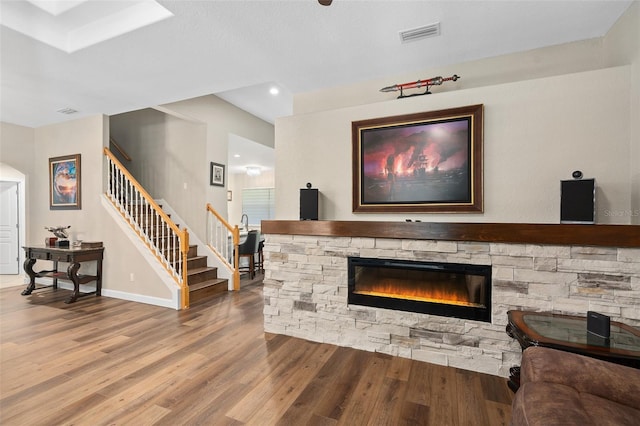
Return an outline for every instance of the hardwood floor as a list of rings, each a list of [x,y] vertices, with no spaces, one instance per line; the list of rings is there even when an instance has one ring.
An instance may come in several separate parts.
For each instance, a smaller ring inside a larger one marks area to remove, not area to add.
[[[509,424],[512,395],[506,384],[506,379],[384,355],[264,333],[262,319],[262,289],[259,283],[244,287],[242,291],[223,295],[212,302],[194,304],[188,311],[178,311],[104,297],[88,297],[68,306],[63,302],[69,291],[42,290],[26,297],[20,296],[21,286],[0,290],[0,424],[5,425],[288,425],[499,425]]]

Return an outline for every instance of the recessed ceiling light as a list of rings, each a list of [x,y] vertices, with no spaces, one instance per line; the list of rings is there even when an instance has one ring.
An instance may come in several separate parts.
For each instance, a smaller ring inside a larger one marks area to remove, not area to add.
[[[279,90],[278,88],[274,86],[275,87],[271,87],[269,93],[270,91],[270,94],[274,95],[274,96],[279,94]]]
[[[234,154],[234,158],[240,158],[240,154]]]

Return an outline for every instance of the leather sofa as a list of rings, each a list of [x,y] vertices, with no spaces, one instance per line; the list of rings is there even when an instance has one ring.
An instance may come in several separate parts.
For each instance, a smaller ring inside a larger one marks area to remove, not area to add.
[[[547,348],[531,346],[523,351],[520,375],[520,386],[515,395],[512,405],[511,426],[528,425],[561,426],[574,425],[586,426],[593,425],[640,425],[640,370],[572,353]]]

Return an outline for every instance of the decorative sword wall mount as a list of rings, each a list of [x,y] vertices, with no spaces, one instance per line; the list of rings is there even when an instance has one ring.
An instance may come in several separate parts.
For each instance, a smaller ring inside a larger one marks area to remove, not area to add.
[[[414,82],[405,83],[397,84],[380,89],[381,92],[389,92],[400,91],[400,94],[397,99],[415,96],[419,96],[427,94],[431,94],[429,88],[436,85],[441,85],[447,81],[456,81],[461,77],[455,74],[453,76],[444,78],[440,76],[424,80],[418,80]],[[421,93],[416,93],[409,95],[404,95],[404,90],[409,89],[420,88],[425,86],[425,91]]]

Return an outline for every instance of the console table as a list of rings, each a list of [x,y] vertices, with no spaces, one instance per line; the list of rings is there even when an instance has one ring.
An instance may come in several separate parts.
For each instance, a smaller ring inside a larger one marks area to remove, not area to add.
[[[26,289],[21,292],[23,296],[31,294],[36,288],[35,279],[39,277],[48,277],[53,278],[53,288],[57,288],[57,279],[63,279],[73,281],[74,289],[72,295],[64,303],[72,303],[76,301],[80,295],[79,286],[96,280],[96,296],[101,296],[102,278],[102,271],[103,247],[95,248],[65,248],[38,246],[24,246],[26,257],[24,264],[24,270],[29,277],[30,281]],[[97,263],[95,275],[78,274],[81,262],[97,261]],[[33,267],[37,260],[45,260],[53,262],[53,269],[34,272]],[[66,272],[58,272],[58,262],[70,263]]]

